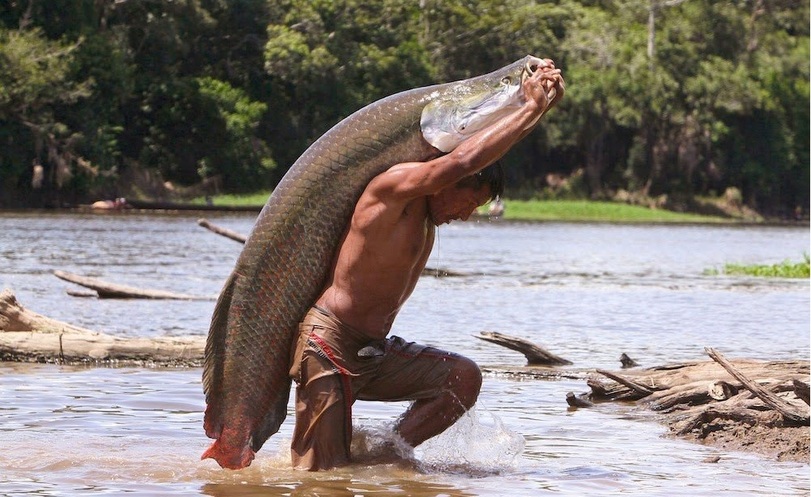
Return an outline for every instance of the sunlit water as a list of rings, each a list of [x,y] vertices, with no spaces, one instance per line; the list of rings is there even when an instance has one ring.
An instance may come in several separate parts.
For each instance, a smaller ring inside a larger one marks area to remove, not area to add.
[[[488,373],[476,410],[451,429],[415,450],[415,463],[357,465],[315,474],[290,471],[288,450],[293,414],[258,454],[252,466],[239,472],[222,470],[211,460],[198,460],[209,443],[202,430],[203,401],[199,369],[91,368],[0,363],[0,495],[197,495],[230,496],[310,495],[637,495],[809,495],[809,465],[775,462],[763,457],[724,451],[665,437],[667,431],[648,412],[625,405],[603,404],[591,409],[569,410],[564,394],[588,390],[584,380],[520,380]],[[483,330],[522,336],[575,363],[573,367],[619,369],[618,356],[624,351],[644,366],[705,359],[704,346],[713,346],[729,357],[764,359],[809,358],[809,282],[704,275],[704,271],[728,263],[769,263],[800,259],[809,249],[809,230],[798,228],[466,223],[442,227],[430,265],[468,274],[461,277],[423,278],[397,321],[394,334],[466,354],[484,366],[523,366],[523,356],[474,337]],[[240,244],[197,227],[196,216],[37,214],[0,214],[0,288],[11,288],[24,306],[41,314],[95,330],[126,336],[205,335],[217,293],[241,250]],[[202,301],[101,300],[68,296],[65,290],[78,288],[51,275],[57,269],[124,284],[212,297]],[[406,404],[358,402],[354,412],[360,456],[385,435]],[[210,215],[212,222],[248,234],[253,215]],[[704,462],[711,456],[721,456],[718,463]]]

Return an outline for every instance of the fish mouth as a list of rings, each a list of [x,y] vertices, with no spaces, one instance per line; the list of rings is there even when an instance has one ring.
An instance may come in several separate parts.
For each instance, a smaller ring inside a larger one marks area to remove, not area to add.
[[[527,56],[521,75],[522,82],[537,71],[549,67],[554,67],[554,63],[549,59],[543,59],[532,56]],[[548,95],[549,101],[554,100],[557,92],[554,87],[549,90]]]
[[[550,65],[546,60],[531,56],[529,56],[527,61],[524,66],[526,71],[530,74],[534,73],[537,69],[548,67]]]

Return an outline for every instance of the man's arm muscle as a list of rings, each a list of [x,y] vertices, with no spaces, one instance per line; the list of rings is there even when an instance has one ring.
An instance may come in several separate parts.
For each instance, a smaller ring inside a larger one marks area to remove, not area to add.
[[[547,93],[552,86],[563,88],[558,70],[538,71],[524,81],[523,90],[526,102],[518,110],[477,133],[449,153],[426,162],[398,164],[379,176],[370,183],[368,191],[379,200],[405,201],[422,196],[434,194],[456,183],[462,178],[480,171],[500,158],[526,134],[525,128],[543,114],[550,104]]]

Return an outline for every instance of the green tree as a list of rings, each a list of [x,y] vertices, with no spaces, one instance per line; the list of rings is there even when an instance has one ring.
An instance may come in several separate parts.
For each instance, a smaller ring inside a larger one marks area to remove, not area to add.
[[[432,82],[432,70],[425,52],[418,42],[414,27],[419,17],[416,3],[405,0],[370,2],[358,0],[323,1],[291,0],[279,4],[268,27],[268,39],[265,49],[265,67],[279,91],[287,96],[286,107],[290,111],[279,115],[285,117],[300,139],[297,153],[340,119],[363,106],[386,95]],[[286,156],[288,162],[296,157]]]
[[[528,54],[553,58],[567,79],[567,97],[532,134],[506,157],[509,191],[532,195],[545,186],[549,172],[582,179],[582,191],[594,197],[612,197],[620,188],[644,195],[688,198],[737,188],[748,205],[785,217],[809,205],[809,5],[798,0],[544,0],[533,2],[522,0],[176,0],[19,0],[0,3],[0,199],[6,206],[25,201],[59,203],[59,195],[76,198],[116,191],[131,174],[187,185],[216,176],[231,190],[273,185],[307,146],[342,117],[375,100],[405,89],[464,78],[493,70]],[[43,170],[39,197],[30,195],[34,160]]]
[[[266,185],[269,174],[276,166],[265,143],[255,136],[256,129],[267,108],[266,104],[250,100],[244,91],[233,87],[228,83],[207,77],[197,79],[201,96],[216,109],[224,130],[222,137],[222,146],[213,147],[217,154],[200,159],[198,174],[203,178],[219,175],[223,176],[225,182],[246,191],[252,191],[258,185]]]
[[[4,152],[0,160],[0,175],[3,179],[2,187],[11,202],[13,192],[22,193],[41,188],[48,192],[61,188],[71,176],[73,164],[84,165],[86,161],[77,153],[77,144],[81,137],[77,132],[66,126],[60,114],[63,106],[72,104],[90,94],[90,82],[70,79],[70,67],[77,45],[50,41],[44,38],[39,30],[10,30],[0,28],[0,129]],[[42,176],[32,185],[33,165],[41,167]]]

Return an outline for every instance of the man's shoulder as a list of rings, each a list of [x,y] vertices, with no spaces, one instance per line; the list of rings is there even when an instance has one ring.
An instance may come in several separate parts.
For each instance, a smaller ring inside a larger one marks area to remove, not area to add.
[[[361,196],[355,207],[352,224],[356,227],[369,227],[374,224],[379,225],[389,224],[394,225],[403,222],[403,214],[419,215],[426,216],[425,201],[426,196],[410,197],[389,194],[384,190],[377,190],[368,187]]]
[[[365,197],[373,197],[387,203],[391,201],[407,202],[412,198],[420,196],[419,192],[414,192],[410,186],[415,183],[414,175],[419,174],[418,171],[422,163],[402,163],[394,166],[374,177],[367,185],[362,195]]]

